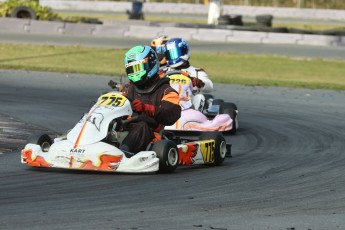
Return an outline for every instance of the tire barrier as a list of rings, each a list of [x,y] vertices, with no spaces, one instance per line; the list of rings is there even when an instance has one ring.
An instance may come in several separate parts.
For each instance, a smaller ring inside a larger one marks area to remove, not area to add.
[[[232,25],[241,26],[243,25],[242,16],[243,15],[236,15],[232,14],[234,15],[221,15],[218,19],[218,25]]]
[[[272,15],[258,15],[255,17],[256,21],[256,25],[260,27],[272,27],[272,23],[273,17]]]
[[[37,19],[37,16],[35,10],[30,7],[24,6],[18,6],[14,8],[11,13],[11,17],[14,18],[29,19],[33,19],[33,20]]]

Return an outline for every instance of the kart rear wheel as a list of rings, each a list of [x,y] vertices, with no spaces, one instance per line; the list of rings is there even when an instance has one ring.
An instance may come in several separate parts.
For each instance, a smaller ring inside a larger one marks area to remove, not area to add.
[[[156,152],[157,156],[159,159],[159,172],[162,173],[171,173],[177,168],[179,160],[179,155],[177,146],[173,141],[167,140],[161,140],[156,142],[153,146],[152,151]]]
[[[232,103],[225,102],[220,105],[219,113],[222,114],[228,114],[230,116],[233,121],[233,127],[229,132],[230,134],[235,135],[238,128],[238,123],[237,108],[236,104]]]
[[[223,99],[214,99],[212,103],[212,105],[219,105],[225,102],[224,101]]]
[[[205,105],[203,109],[203,110],[207,110],[209,106],[211,100],[212,102],[214,98],[213,95],[209,94],[203,94],[203,95],[205,99]]]
[[[37,134],[30,136],[28,139],[28,143],[36,144],[40,146],[43,152],[48,152],[50,147],[52,144],[53,143],[52,140],[49,135],[45,134]]]
[[[219,132],[204,132],[199,136],[199,140],[215,140],[214,158],[214,162],[213,165],[217,165],[215,166],[222,164],[226,156],[227,152],[227,147],[225,139],[221,133]]]
[[[235,103],[227,102],[223,102],[222,104],[221,102],[221,107],[225,107],[223,108],[227,107],[235,109],[233,110],[238,110],[237,105]]]

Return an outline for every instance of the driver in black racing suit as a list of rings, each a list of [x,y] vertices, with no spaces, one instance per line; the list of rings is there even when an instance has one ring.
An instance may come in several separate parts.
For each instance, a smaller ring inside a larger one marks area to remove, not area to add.
[[[179,94],[169,85],[169,78],[160,78],[158,74],[159,68],[159,60],[154,50],[148,46],[135,46],[126,53],[124,61],[127,75],[130,82],[126,88],[124,93],[131,102],[133,110],[139,114],[139,121],[131,124],[129,128],[129,133],[123,141],[120,149],[126,152],[136,153],[145,149],[152,140],[154,142],[161,139],[159,132],[164,126],[172,125],[181,117],[181,108],[179,104]],[[148,122],[152,117],[156,123]]]

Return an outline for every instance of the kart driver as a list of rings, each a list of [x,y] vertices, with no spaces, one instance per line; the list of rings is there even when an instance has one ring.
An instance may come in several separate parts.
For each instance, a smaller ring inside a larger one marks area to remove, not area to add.
[[[123,141],[120,149],[126,152],[136,153],[145,149],[151,141],[156,141],[160,139],[159,131],[165,126],[174,124],[181,117],[181,108],[179,105],[179,94],[170,86],[168,78],[161,78],[158,76],[159,66],[159,60],[154,50],[149,46],[135,46],[128,51],[125,55],[124,62],[127,75],[130,82],[124,92],[126,96],[131,102],[133,110],[139,114],[139,122],[129,124],[129,132]],[[148,118],[155,121],[157,123],[148,122]]]
[[[210,93],[213,89],[213,83],[209,78],[207,73],[203,69],[194,67],[195,66],[190,65],[189,58],[190,58],[189,47],[188,43],[182,38],[172,38],[166,42],[166,47],[165,56],[167,61],[168,67],[166,72],[178,70],[185,72],[192,78],[193,89],[199,91],[203,93]]]
[[[165,45],[168,40],[168,37],[165,35],[160,35],[152,40],[150,46],[151,44],[151,48],[156,52],[160,62],[160,70],[164,69],[167,65],[167,61],[165,56],[165,52],[166,48]]]

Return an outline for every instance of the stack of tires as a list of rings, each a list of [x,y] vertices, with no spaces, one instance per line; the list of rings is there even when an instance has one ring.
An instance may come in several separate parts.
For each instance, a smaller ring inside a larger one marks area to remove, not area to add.
[[[273,17],[272,15],[258,15],[255,17],[256,21],[256,25],[259,27],[272,27],[272,23]]]
[[[230,25],[243,26],[242,16],[240,15],[221,15],[218,19],[218,25]]]
[[[37,20],[37,15],[35,11],[35,10],[30,7],[26,6],[16,6],[12,11],[10,16],[13,18],[31,19],[35,20],[36,18]]]

